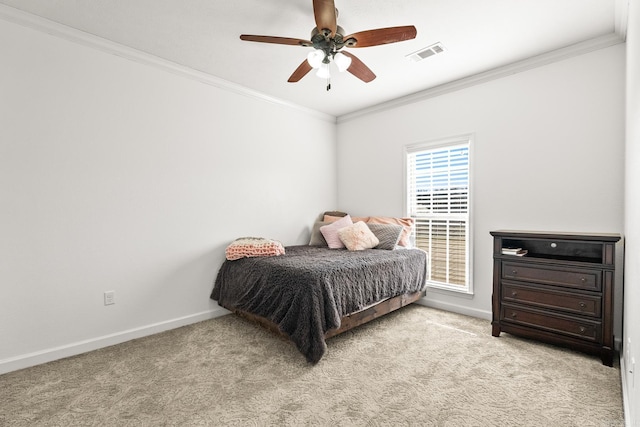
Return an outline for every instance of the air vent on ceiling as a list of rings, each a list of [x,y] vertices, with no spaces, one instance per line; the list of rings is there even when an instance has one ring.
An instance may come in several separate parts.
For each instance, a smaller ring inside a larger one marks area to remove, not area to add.
[[[405,56],[412,62],[417,62],[440,53],[444,52],[445,50],[444,46],[439,42],[434,44],[413,53]]]

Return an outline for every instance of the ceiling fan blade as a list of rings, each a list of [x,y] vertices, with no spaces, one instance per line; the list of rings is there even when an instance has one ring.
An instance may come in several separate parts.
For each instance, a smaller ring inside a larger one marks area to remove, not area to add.
[[[321,31],[326,29],[330,31],[330,37],[333,38],[337,30],[337,18],[334,0],[313,0],[313,6],[315,19],[318,31]]]
[[[312,70],[312,67],[306,59],[305,59],[292,74],[288,80],[288,82],[297,82],[303,78],[307,73]]]
[[[363,31],[346,36],[344,38],[348,47],[367,47],[399,42],[416,38],[417,32],[415,26],[400,26]],[[348,41],[351,39],[356,39],[355,43]]]
[[[293,38],[271,36],[251,35],[247,35],[243,34],[239,36],[241,40],[257,42],[279,44],[287,45],[306,46],[304,47],[312,46],[311,41]]]
[[[360,60],[354,55],[350,53],[345,51],[340,51],[345,55],[351,58],[351,63],[347,71],[349,72],[366,83],[370,82],[376,78],[376,75]]]

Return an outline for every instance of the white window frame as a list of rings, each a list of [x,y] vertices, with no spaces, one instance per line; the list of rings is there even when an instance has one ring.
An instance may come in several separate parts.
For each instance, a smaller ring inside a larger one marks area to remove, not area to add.
[[[415,217],[410,206],[411,201],[409,175],[410,170],[409,157],[412,154],[417,152],[464,145],[468,146],[468,180],[466,230],[466,253],[467,257],[465,265],[466,286],[456,285],[430,280],[431,276],[431,272],[429,272],[427,283],[428,288],[435,288],[458,293],[469,294],[473,294],[473,276],[472,271],[473,249],[472,238],[473,234],[472,229],[472,198],[473,144],[473,134],[461,135],[438,139],[405,146],[404,153],[404,196],[405,216],[410,217]]]

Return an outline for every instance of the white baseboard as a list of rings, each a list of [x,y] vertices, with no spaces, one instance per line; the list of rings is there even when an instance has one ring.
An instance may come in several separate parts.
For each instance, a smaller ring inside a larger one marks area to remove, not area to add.
[[[492,312],[490,311],[479,310],[460,305],[434,300],[430,300],[427,298],[423,298],[415,302],[418,304],[429,307],[452,312],[491,321],[492,319]],[[620,351],[622,344],[621,340],[618,336],[614,336],[614,348],[616,351]]]
[[[492,318],[492,313],[489,311],[480,310],[456,304],[422,298],[415,303],[433,308],[465,315],[472,317],[488,320],[490,321]]]
[[[49,349],[0,360],[0,374],[11,372],[37,365],[84,353],[106,347],[169,330],[206,320],[212,319],[229,313],[230,312],[220,307],[215,309],[153,324],[116,333]]]
[[[625,427],[630,427],[635,424],[631,421],[630,400],[629,390],[625,374],[627,371],[625,360],[621,353],[620,358],[621,386],[622,386],[623,410],[625,422]]]

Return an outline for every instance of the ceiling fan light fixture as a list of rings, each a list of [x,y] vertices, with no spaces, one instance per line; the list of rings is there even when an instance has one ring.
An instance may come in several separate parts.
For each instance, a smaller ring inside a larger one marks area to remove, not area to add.
[[[340,53],[341,49],[347,47],[366,47],[377,46],[414,39],[418,33],[414,25],[379,28],[349,34],[345,36],[345,30],[337,24],[338,11],[335,7],[334,0],[312,0],[315,24],[311,31],[311,36],[309,40],[287,37],[241,34],[240,39],[246,41],[308,47],[314,48],[293,72],[287,81],[292,83],[297,82],[315,68],[318,77],[327,79],[327,90],[331,89],[330,78],[330,63],[335,62],[337,67],[341,72],[346,71],[367,84],[377,77],[360,59],[348,52]]]
[[[340,52],[337,52],[334,56],[334,61],[339,71],[342,72],[346,71],[350,66],[351,65],[352,59],[348,56]]]
[[[309,53],[307,57],[308,64],[309,63],[312,67],[312,68],[316,69],[320,68],[323,63],[323,62],[325,55],[323,51],[316,49],[315,49]]]
[[[330,73],[329,64],[327,63],[322,63],[318,70],[316,74],[317,77],[325,79],[329,79],[330,77]]]

